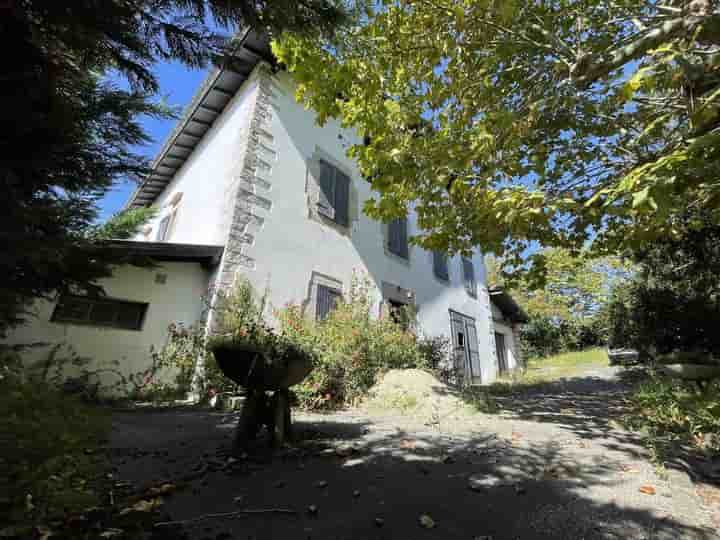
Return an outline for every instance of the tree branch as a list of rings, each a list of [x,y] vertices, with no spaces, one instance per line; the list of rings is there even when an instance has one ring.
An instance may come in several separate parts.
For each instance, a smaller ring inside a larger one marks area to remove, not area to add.
[[[158,527],[178,525],[184,525],[210,519],[234,518],[240,515],[253,514],[269,514],[273,513],[282,514],[289,514],[293,515],[298,514],[296,510],[276,508],[272,508],[268,509],[244,510],[232,511],[234,512],[216,513],[204,514],[191,519],[183,520],[159,522],[154,524],[154,527]]]

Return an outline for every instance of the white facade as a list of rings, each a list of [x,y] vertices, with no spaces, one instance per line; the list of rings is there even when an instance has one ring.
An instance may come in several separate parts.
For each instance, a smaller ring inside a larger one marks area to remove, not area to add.
[[[119,370],[124,376],[141,372],[151,365],[150,353],[153,349],[158,350],[166,343],[168,325],[173,324],[192,325],[198,321],[205,305],[209,275],[208,270],[196,263],[166,262],[151,268],[124,266],[116,269],[113,277],[99,282],[109,298],[148,304],[141,330],[132,330],[52,321],[53,313],[56,307],[56,302],[40,301],[33,306],[34,317],[25,325],[14,330],[6,341],[8,345],[34,345],[23,352],[23,360],[28,366],[45,361],[53,347],[60,345],[56,358],[69,358],[74,354],[80,357],[92,359],[92,364],[86,367],[93,370],[110,368]],[[103,385],[114,385],[119,378],[110,372],[103,372],[100,381]],[[68,365],[67,376],[74,376],[73,367]]]
[[[154,204],[160,213],[135,240],[224,247],[222,262],[210,271],[195,263],[168,263],[168,281],[161,286],[154,281],[155,271],[123,267],[105,285],[109,296],[150,303],[143,328],[135,331],[51,323],[52,305],[40,304],[36,321],[12,334],[12,342],[66,341],[81,354],[103,361],[120,360],[126,371],[142,369],[148,362],[150,348],[164,344],[167,326],[173,322],[194,323],[202,318],[202,297],[230,286],[238,275],[245,276],[259,292],[267,288],[271,305],[278,308],[292,302],[304,306],[308,317],[314,316],[319,285],[331,286],[347,294],[353,276],[366,276],[374,286],[376,316],[380,314],[390,300],[406,299],[417,308],[419,328],[423,335],[451,337],[450,311],[474,321],[478,353],[473,361],[474,383],[492,382],[498,374],[494,334],[508,329],[494,324],[481,252],[477,251],[471,259],[478,291],[473,297],[466,289],[461,259],[457,255],[448,261],[449,281],[434,276],[432,253],[411,245],[407,260],[389,252],[387,226],[368,218],[361,210],[365,200],[372,196],[369,184],[362,178],[355,163],[346,156],[346,149],[357,141],[356,134],[332,119],[322,128],[315,123],[315,113],[299,105],[294,98],[294,84],[289,73],[274,73],[260,60],[234,92],[222,91],[231,96],[211,121],[191,120],[200,108],[211,109],[203,100],[219,73],[210,76],[181,122],[205,122],[209,127],[200,135],[177,135],[183,131],[176,128],[155,164],[170,169],[140,188],[130,203],[136,205]],[[327,162],[350,178],[348,226],[342,226],[318,213],[320,162]],[[407,218],[409,236],[417,232],[415,215],[411,211]],[[171,165],[178,148],[186,149],[177,168]],[[515,366],[515,339],[509,339]]]

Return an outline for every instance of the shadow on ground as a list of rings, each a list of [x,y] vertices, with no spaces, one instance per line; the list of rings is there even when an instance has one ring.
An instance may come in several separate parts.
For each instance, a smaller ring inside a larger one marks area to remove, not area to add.
[[[600,500],[592,495],[592,487],[614,490],[623,461],[601,453],[578,461],[562,456],[563,439],[535,442],[481,431],[456,437],[431,430],[407,432],[386,422],[376,422],[347,413],[310,416],[296,423],[297,443],[272,455],[264,446],[257,446],[244,457],[229,459],[235,416],[193,410],[116,414],[111,448],[120,478],[133,482],[140,490],[169,480],[186,486],[166,500],[165,509],[171,520],[190,520],[206,514],[250,510],[287,509],[293,514],[260,513],[202,520],[165,530],[172,539],[184,534],[193,539],[407,539],[520,539],[715,538],[710,530],[677,521],[660,512]],[[601,437],[611,444],[625,445],[598,416],[612,416],[617,397],[610,387],[589,397],[573,386],[579,382],[528,395],[504,406],[523,419],[563,424],[584,437]],[[421,515],[430,516],[435,526],[427,529],[420,524]],[[656,498],[673,496],[659,489]],[[574,415],[562,413],[564,408],[574,408]]]

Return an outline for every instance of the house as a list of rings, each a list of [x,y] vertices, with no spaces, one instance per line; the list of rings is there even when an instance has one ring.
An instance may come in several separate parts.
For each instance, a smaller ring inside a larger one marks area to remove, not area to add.
[[[132,242],[126,242],[124,249],[146,251],[158,264],[153,268],[122,267],[103,284],[108,296],[102,300],[67,296],[38,307],[37,318],[11,336],[12,342],[44,341],[52,344],[64,340],[80,354],[101,363],[118,360],[123,371],[147,364],[150,348],[163,346],[169,323],[191,324],[202,319],[216,292],[231,287],[238,274],[247,278],[257,290],[269,289],[269,303],[279,307],[291,302],[304,304],[306,315],[323,319],[337,298],[347,293],[354,272],[367,275],[376,290],[375,314],[407,304],[415,306],[420,330],[426,335],[452,336],[455,365],[471,383],[492,382],[502,370],[519,364],[516,327],[519,321],[510,302],[494,298],[486,286],[482,254],[478,249],[471,258],[429,252],[407,242],[418,226],[414,213],[385,225],[372,220],[361,212],[362,202],[372,195],[369,184],[363,180],[355,163],[346,156],[346,150],[359,136],[332,120],[322,127],[315,124],[315,114],[295,101],[293,79],[287,72],[272,69],[273,59],[266,38],[248,31],[238,47],[231,65],[214,70],[201,86],[155,160],[152,172],[127,202],[129,207],[154,205],[159,213]]]

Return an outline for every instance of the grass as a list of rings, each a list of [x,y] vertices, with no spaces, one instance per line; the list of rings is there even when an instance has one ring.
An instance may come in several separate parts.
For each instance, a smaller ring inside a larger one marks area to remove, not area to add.
[[[716,382],[700,393],[692,384],[674,379],[663,378],[651,373],[636,387],[630,397],[631,409],[624,419],[625,426],[642,434],[645,445],[649,448],[655,461],[662,464],[678,445],[691,447],[711,455],[720,455],[720,383]]]
[[[99,487],[105,472],[104,458],[99,449],[110,428],[109,416],[106,411],[60,392],[48,384],[4,379],[0,383],[0,408],[3,412],[3,420],[0,429],[0,440],[4,449],[0,464],[0,521],[8,525],[12,531],[23,531],[38,524],[46,524],[63,520],[69,515],[99,504],[103,496]],[[0,534],[7,533],[9,529],[3,529]]]
[[[599,348],[594,348],[581,351],[574,351],[543,358],[535,358],[529,359],[524,370],[517,370],[506,376],[502,377],[496,382],[485,388],[490,394],[501,395],[511,393],[529,387],[553,382],[560,379],[581,376],[593,369],[609,366],[606,350]]]

